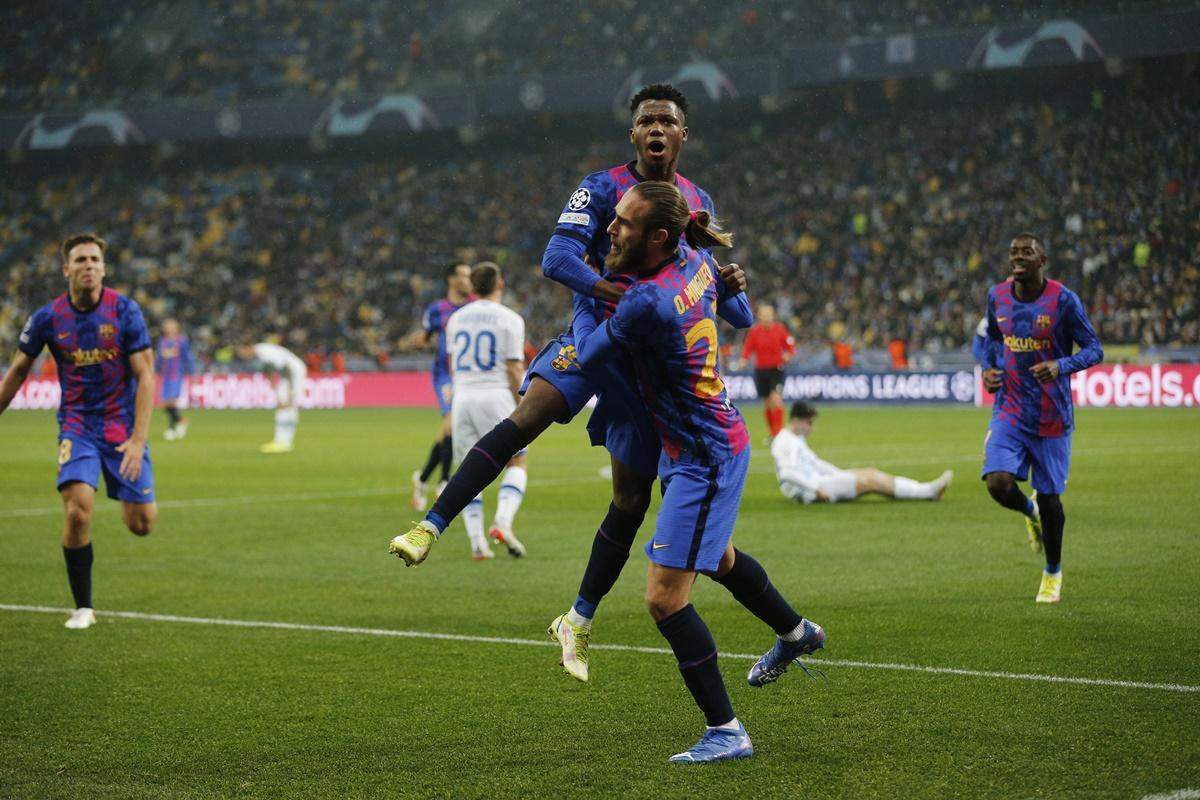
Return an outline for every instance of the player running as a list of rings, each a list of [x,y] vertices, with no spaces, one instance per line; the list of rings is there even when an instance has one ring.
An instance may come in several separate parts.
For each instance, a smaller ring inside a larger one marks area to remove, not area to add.
[[[711,633],[688,599],[697,574],[705,574],[729,590],[735,598],[778,634],[775,645],[749,670],[748,683],[758,687],[777,680],[795,659],[823,647],[826,636],[821,627],[801,617],[776,590],[759,562],[733,547],[731,539],[750,460],[750,442],[742,416],[730,402],[718,366],[719,344],[714,310],[722,294],[715,261],[705,250],[678,247],[681,235],[698,248],[729,246],[732,237],[712,229],[708,211],[691,211],[679,190],[671,183],[647,181],[631,189],[621,200],[609,229],[613,245],[606,265],[610,271],[633,273],[637,278],[608,320],[601,322],[586,309],[590,301],[578,297],[575,334],[584,368],[624,351],[631,354],[640,390],[663,446],[657,473],[664,493],[653,537],[644,548],[650,562],[645,596],[648,610],[672,648],[685,684],[705,716],[708,728],[694,747],[670,757],[671,762],[696,763],[749,757],[754,752],[744,726],[735,717],[718,665],[717,648]]]
[[[445,338],[450,344],[450,366],[453,382],[452,408],[454,459],[460,464],[473,444],[513,411],[519,399],[519,390],[524,372],[525,323],[521,316],[501,303],[505,284],[497,264],[483,261],[471,270],[470,279],[474,300],[453,313],[445,327]],[[526,549],[513,532],[513,519],[523,499],[527,483],[526,454],[522,449],[510,459],[499,490],[497,510],[488,534],[514,557],[524,557]],[[477,495],[466,507],[463,516],[475,560],[491,559],[493,555],[485,537],[483,525],[484,513],[482,495]]]
[[[1035,602],[1058,603],[1062,587],[1061,553],[1065,516],[1060,498],[1067,485],[1074,421],[1069,376],[1102,361],[1103,349],[1079,297],[1059,282],[1045,278],[1046,253],[1039,237],[1023,232],[1013,239],[1008,253],[1013,278],[989,289],[987,300],[987,336],[992,346],[985,349],[984,388],[995,393],[993,414],[985,441],[985,461],[981,472],[990,494],[1001,505],[1024,514],[1030,545],[1035,552],[1044,549],[1046,563]],[[1031,471],[1032,497],[1026,497],[1015,481],[1024,481]],[[1079,344],[1080,351],[1072,355],[1073,344]]]
[[[193,369],[189,338],[181,334],[179,322],[173,318],[166,318],[162,324],[162,335],[157,345],[155,359],[155,370],[162,380],[161,399],[169,421],[168,427],[164,433],[164,437],[167,441],[185,438],[188,428],[188,419],[179,415],[178,406],[186,376],[190,375]]]
[[[32,314],[20,335],[17,355],[0,385],[0,414],[8,407],[42,349],[48,347],[57,364],[63,399],[58,412],[59,434],[57,487],[63,500],[65,515],[63,549],[68,579],[76,607],[64,627],[84,630],[96,623],[92,597],[93,552],[90,528],[99,476],[103,473],[108,497],[121,501],[123,522],[134,535],[145,536],[153,529],[157,514],[149,449],[146,443],[154,404],[155,371],[150,339],[138,303],[104,286],[106,241],[92,232],[69,236],[60,246],[68,291]]]
[[[577,680],[588,681],[588,651],[592,619],[600,602],[618,578],[650,502],[660,447],[626,360],[618,356],[585,372],[579,366],[573,337],[568,331],[546,346],[529,367],[521,400],[514,412],[475,444],[423,521],[391,542],[390,549],[410,566],[423,562],[440,533],[468,502],[497,477],[505,463],[554,422],[569,423],[594,394],[600,398],[587,427],[593,445],[604,445],[611,454],[614,493],[606,517],[598,528],[576,600],[570,611],[551,622],[550,635],[561,643],[564,669]],[[644,88],[632,97],[630,139],[637,153],[634,161],[589,175],[569,197],[543,258],[544,274],[579,293],[603,301],[608,314],[631,281],[630,276],[607,273],[599,277],[584,260],[603,265],[610,246],[608,229],[619,201],[625,193],[645,179],[665,180],[679,187],[690,208],[714,213],[708,194],[675,171],[680,152],[688,137],[686,98],[673,85],[655,84]],[[745,276],[735,263],[719,269],[720,315],[733,325],[745,328],[752,323],[752,313],[742,291]]]
[[[445,269],[446,296],[432,303],[425,311],[422,318],[422,332],[417,333],[427,345],[436,336],[436,352],[431,371],[433,386],[442,418],[440,434],[433,444],[426,465],[412,474],[412,505],[415,511],[424,511],[427,504],[428,480],[440,464],[441,478],[435,493],[440,494],[448,479],[453,456],[451,407],[453,390],[444,328],[449,317],[464,305],[472,300],[470,284],[471,267],[464,263],[456,262]]]

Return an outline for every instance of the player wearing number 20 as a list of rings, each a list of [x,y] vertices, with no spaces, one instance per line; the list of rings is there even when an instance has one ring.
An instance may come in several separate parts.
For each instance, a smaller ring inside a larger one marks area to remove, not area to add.
[[[473,294],[478,298],[453,313],[444,329],[453,383],[452,409],[454,461],[460,464],[480,438],[513,412],[524,372],[525,323],[520,315],[501,304],[504,284],[498,265],[483,261],[471,270],[470,278]],[[488,534],[515,557],[523,556],[526,550],[513,533],[513,519],[522,501],[527,482],[526,451],[523,447],[510,459],[499,490],[497,511]],[[463,515],[475,561],[493,557],[483,531],[484,514],[482,496],[478,495],[464,508]]]

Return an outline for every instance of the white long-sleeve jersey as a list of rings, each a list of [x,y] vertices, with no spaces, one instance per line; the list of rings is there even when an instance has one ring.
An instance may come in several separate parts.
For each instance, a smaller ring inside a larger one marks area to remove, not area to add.
[[[807,444],[805,438],[785,427],[775,437],[771,446],[771,453],[775,463],[776,474],[782,493],[787,497],[810,503],[816,499],[817,490],[822,482],[843,472],[841,469],[819,458]]]
[[[254,345],[255,358],[268,368],[278,371],[289,373],[293,381],[300,381],[306,376],[307,368],[303,360],[287,349],[279,345],[265,342]]]

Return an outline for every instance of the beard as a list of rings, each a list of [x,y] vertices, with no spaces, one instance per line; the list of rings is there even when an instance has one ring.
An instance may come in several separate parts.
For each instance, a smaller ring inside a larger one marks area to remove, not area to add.
[[[620,250],[610,250],[605,260],[605,267],[609,272],[618,273],[636,273],[639,267],[644,261],[648,242],[644,239],[626,243]]]

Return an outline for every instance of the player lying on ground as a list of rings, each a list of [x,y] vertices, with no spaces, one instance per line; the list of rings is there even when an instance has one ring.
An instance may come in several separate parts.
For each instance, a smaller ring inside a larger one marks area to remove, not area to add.
[[[807,438],[813,432],[817,410],[806,402],[797,402],[792,407],[788,426],[780,432],[771,443],[771,451],[781,492],[787,497],[806,504],[816,501],[832,503],[854,499],[868,493],[876,493],[897,499],[941,500],[953,477],[952,471],[947,470],[930,482],[919,482],[909,478],[892,475],[875,468],[841,469],[819,458],[807,444]]]

